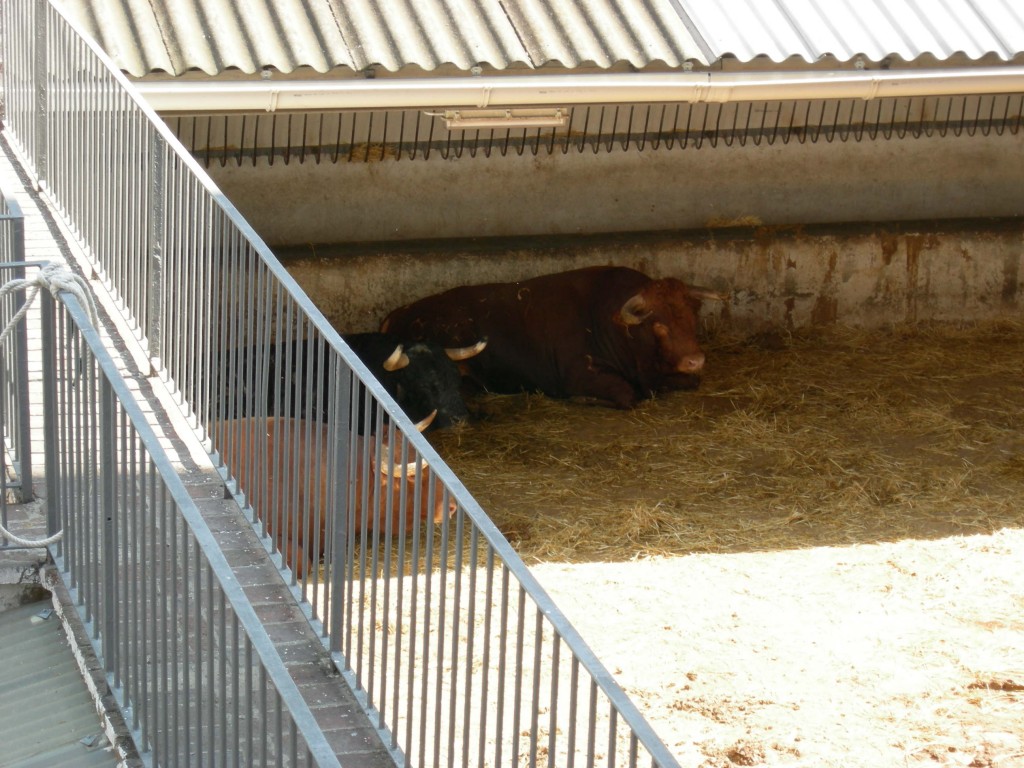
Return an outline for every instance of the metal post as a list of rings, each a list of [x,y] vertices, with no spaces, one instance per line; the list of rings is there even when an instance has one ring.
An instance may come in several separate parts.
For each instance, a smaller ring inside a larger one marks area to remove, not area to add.
[[[100,496],[99,523],[102,527],[102,559],[103,575],[102,596],[104,652],[103,657],[107,674],[113,673],[117,663],[118,650],[115,642],[117,597],[116,560],[116,531],[117,501],[115,493],[116,452],[115,395],[109,380],[102,374],[99,379],[100,483]]]
[[[59,474],[60,469],[57,456],[59,431],[57,420],[58,407],[57,402],[56,356],[57,352],[54,327],[55,317],[55,301],[50,291],[39,291],[38,299],[40,303],[42,358],[42,376],[44,431],[44,469],[47,494],[47,535],[54,535],[60,528],[62,497],[58,490]]]
[[[148,145],[150,157],[150,179],[148,187],[149,255],[148,273],[149,277],[147,309],[148,317],[138,319],[147,336],[151,370],[150,375],[155,375],[162,367],[162,326],[163,318],[165,218],[166,194],[166,155],[164,143],[155,125],[151,123],[147,127]]]
[[[348,537],[348,526],[344,524],[348,517],[348,488],[345,482],[348,475],[349,462],[356,460],[349,452],[348,434],[352,428],[350,417],[352,391],[350,370],[341,364],[338,354],[332,354],[328,361],[330,386],[328,392],[333,393],[331,425],[328,434],[328,445],[334,448],[327,453],[332,459],[330,470],[332,481],[328,508],[337,511],[329,520],[326,533],[331,539],[325,545],[331,567],[328,577],[331,583],[325,586],[329,600],[328,635],[330,652],[336,654],[342,653],[343,623],[345,600],[345,576],[343,568],[348,559],[351,543]]]
[[[34,78],[36,110],[35,119],[36,126],[34,148],[36,157],[31,158],[35,167],[37,192],[46,186],[47,170],[47,149],[48,145],[47,128],[47,60],[48,53],[47,26],[47,10],[49,6],[48,0],[36,0],[35,6],[34,65]]]
[[[34,500],[29,391],[28,380],[28,362],[27,317],[14,330],[15,355],[14,356],[17,398],[18,404],[17,424],[18,432],[17,437],[20,487],[20,498],[23,503]],[[24,254],[24,218],[17,218],[12,221],[14,238],[15,260],[21,264],[14,272],[16,279],[25,279]],[[25,303],[25,290],[21,289],[14,293],[14,313],[19,312]]]

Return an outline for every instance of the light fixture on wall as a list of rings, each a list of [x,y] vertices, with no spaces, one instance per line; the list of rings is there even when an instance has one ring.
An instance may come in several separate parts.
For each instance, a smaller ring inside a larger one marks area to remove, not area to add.
[[[544,128],[565,126],[568,120],[568,108],[554,108],[466,109],[456,109],[446,110],[442,113],[431,113],[443,117],[447,130],[521,128]]]

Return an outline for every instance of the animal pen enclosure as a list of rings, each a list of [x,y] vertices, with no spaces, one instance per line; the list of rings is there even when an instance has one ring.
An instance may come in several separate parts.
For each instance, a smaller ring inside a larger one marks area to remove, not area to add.
[[[1020,321],[952,326],[912,326],[870,331],[835,328],[710,341],[705,379],[699,392],[670,394],[625,413],[528,395],[483,397],[479,423],[434,437],[439,450],[621,680],[683,764],[710,766],[1022,765],[1024,655],[1021,651],[1024,563],[1024,392],[1020,375],[1024,338]]]
[[[831,226],[719,227],[702,231],[293,247],[279,251],[291,273],[338,328],[373,329],[391,307],[456,284],[506,280],[603,263],[630,265],[656,276],[676,276],[732,294],[728,303],[704,308],[707,362],[700,390],[660,397],[626,413],[532,395],[480,397],[474,404],[480,418],[466,427],[430,437],[438,451],[584,632],[684,765],[872,766],[906,763],[1015,765],[1021,758],[1023,659],[1019,651],[1024,484],[1021,460],[1021,228],[1013,218]]]
[[[375,263],[369,247],[317,248],[316,259],[296,249],[290,267],[336,322],[374,322],[380,302],[403,292],[439,290],[475,261],[497,277],[612,260],[664,274],[675,267],[721,289],[730,269],[752,280],[730,284],[732,300],[705,313],[706,368],[700,390],[660,396],[627,413],[529,394],[474,398],[475,422],[430,436],[432,444],[584,632],[684,764],[826,766],[1017,764],[1022,756],[1024,656],[1019,651],[1024,509],[1020,296],[1020,224],[995,221],[937,225],[924,231],[896,226],[729,233],[533,241],[383,247]],[[330,299],[331,280],[362,279],[361,309]]]

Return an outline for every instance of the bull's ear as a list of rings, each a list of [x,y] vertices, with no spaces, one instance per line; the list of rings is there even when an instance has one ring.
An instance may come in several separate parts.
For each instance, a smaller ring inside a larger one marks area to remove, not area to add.
[[[650,316],[651,312],[645,309],[646,305],[646,301],[642,293],[638,293],[627,300],[620,310],[620,315],[622,320],[625,325],[637,325],[643,322],[646,318]]]
[[[687,286],[686,290],[689,296],[693,298],[703,300],[728,301],[732,296],[728,293],[724,293],[697,286]]]

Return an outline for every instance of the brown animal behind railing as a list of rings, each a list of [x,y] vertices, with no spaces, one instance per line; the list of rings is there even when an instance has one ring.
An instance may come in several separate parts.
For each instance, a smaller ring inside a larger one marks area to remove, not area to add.
[[[364,483],[370,480],[365,496],[371,514],[366,517],[366,529],[383,533],[390,508],[392,533],[397,533],[403,513],[407,532],[433,512],[435,525],[443,522],[447,494],[442,483],[435,482],[431,497],[430,469],[422,460],[390,466],[388,445],[383,443],[379,468],[374,444],[369,446],[369,466],[364,468],[364,437],[357,437],[349,460],[355,462],[354,479],[346,462],[339,464],[342,480],[336,506],[331,508],[333,482],[327,424],[290,418],[270,417],[231,420],[216,427],[224,459],[250,504],[262,519],[289,566],[299,579],[324,556],[328,530],[327,521],[348,526],[340,511],[354,496],[354,530],[358,533],[364,528]],[[448,516],[455,513],[456,503],[447,499]],[[429,423],[430,417],[416,425],[422,431]]]

